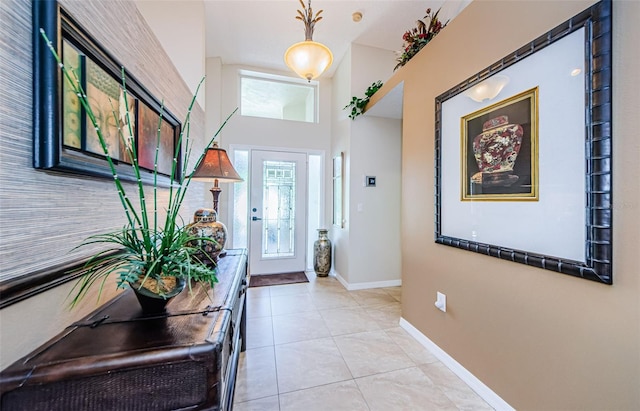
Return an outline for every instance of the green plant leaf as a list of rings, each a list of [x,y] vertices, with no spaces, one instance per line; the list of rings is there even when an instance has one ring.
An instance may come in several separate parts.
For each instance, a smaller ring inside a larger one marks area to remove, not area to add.
[[[186,170],[192,150],[192,142],[189,134],[191,113],[204,78],[200,81],[190,103],[178,141],[177,147],[186,146],[181,170],[177,170],[176,151],[170,177],[172,183],[168,190],[168,202],[163,226],[158,220],[159,206],[157,182],[157,166],[154,167],[153,201],[146,200],[134,143],[125,145],[138,181],[134,186],[138,193],[138,209],[133,205],[117,175],[114,163],[109,154],[105,140],[80,81],[73,70],[66,67],[42,28],[40,32],[49,49],[58,63],[63,75],[77,96],[96,132],[105,157],[112,173],[114,183],[128,222],[121,230],[90,236],[74,249],[99,244],[105,247],[88,259],[80,272],[75,272],[80,277],[69,293],[71,307],[76,306],[94,285],[99,285],[98,301],[108,277],[114,274],[118,276],[117,286],[121,287],[138,282],[142,278],[152,278],[160,282],[164,277],[173,276],[185,279],[190,289],[192,280],[212,285],[217,282],[216,269],[208,266],[194,256],[199,249],[191,244],[195,238],[183,224],[179,212],[192,176]],[[237,107],[225,120],[205,147],[209,147],[237,110]],[[124,104],[128,106],[124,67],[121,71]],[[182,175],[187,177],[179,184],[173,183],[177,171],[182,171]],[[204,149],[195,165],[200,163],[205,156]],[[163,114],[161,110],[158,126],[159,131]],[[120,130],[122,140],[127,141]],[[156,151],[155,165],[158,160]],[[156,143],[159,144],[159,134]]]
[[[352,97],[352,101],[343,108],[344,109],[351,107],[351,112],[348,117],[353,120],[360,115],[363,114],[364,110],[370,99],[382,86],[384,84],[380,81],[376,81],[370,86],[366,89],[364,98],[359,98],[356,96]]]

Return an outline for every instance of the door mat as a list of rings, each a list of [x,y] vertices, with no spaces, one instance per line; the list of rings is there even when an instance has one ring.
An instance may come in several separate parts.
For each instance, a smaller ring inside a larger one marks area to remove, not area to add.
[[[309,282],[304,272],[293,272],[291,273],[270,274],[260,275],[251,275],[250,280],[249,287],[259,287],[268,286],[289,284]]]

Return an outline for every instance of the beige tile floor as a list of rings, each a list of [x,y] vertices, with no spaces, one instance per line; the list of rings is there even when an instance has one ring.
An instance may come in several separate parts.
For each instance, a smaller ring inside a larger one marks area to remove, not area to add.
[[[400,302],[401,287],[353,291],[349,292],[333,277],[318,278],[313,274],[308,274],[309,283],[253,288],[249,288],[247,296],[247,349],[240,357],[233,411],[326,411],[477,410],[492,410],[492,408],[445,366],[398,325],[401,313]]]

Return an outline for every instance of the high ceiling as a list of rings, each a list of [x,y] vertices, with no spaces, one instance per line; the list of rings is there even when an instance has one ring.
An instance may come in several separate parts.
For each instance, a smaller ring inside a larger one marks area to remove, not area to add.
[[[292,44],[304,40],[304,23],[294,18],[301,6],[298,0],[205,0],[206,20],[206,57],[220,57],[223,64],[238,64],[284,71],[288,70],[283,61],[284,52]],[[351,43],[355,43],[395,51],[402,48],[402,36],[405,31],[415,26],[415,22],[425,16],[426,9],[442,7],[440,18],[445,21],[458,14],[471,0],[409,0],[313,0],[311,4],[314,11],[322,9],[324,18],[316,24],[313,39],[328,46],[334,54],[334,63],[326,75],[330,77]],[[351,15],[359,11],[363,16],[360,22],[354,22]]]

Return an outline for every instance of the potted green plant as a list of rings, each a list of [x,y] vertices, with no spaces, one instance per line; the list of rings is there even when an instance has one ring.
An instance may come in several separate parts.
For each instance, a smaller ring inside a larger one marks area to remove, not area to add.
[[[190,114],[195,102],[196,96],[205,78],[200,81],[192,99],[178,141],[170,176],[171,183],[168,189],[168,203],[165,216],[160,216],[158,196],[158,149],[155,158],[153,174],[153,201],[146,199],[135,145],[125,82],[124,68],[122,72],[123,101],[116,103],[125,105],[126,115],[119,133],[138,182],[134,187],[137,192],[137,202],[127,195],[124,186],[118,177],[114,163],[109,153],[105,139],[75,71],[72,67],[66,67],[43,30],[39,30],[58,63],[65,79],[78,97],[97,133],[99,142],[111,171],[116,190],[123,207],[127,222],[122,229],[89,237],[76,248],[94,244],[102,244],[107,247],[89,258],[82,268],[82,274],[70,293],[71,307],[75,306],[95,284],[99,284],[98,300],[107,278],[113,274],[118,276],[117,284],[118,288],[133,287],[144,311],[155,311],[164,309],[167,301],[195,281],[212,285],[217,282],[216,269],[204,263],[195,254],[201,250],[197,244],[201,243],[202,238],[194,236],[181,220],[179,212],[192,176],[186,171],[192,149],[192,142],[189,135]],[[185,157],[178,175],[176,159],[184,142],[185,148]],[[205,147],[210,146],[234,112],[223,123]],[[174,184],[175,175],[186,176],[180,184]],[[200,163],[205,153],[204,149],[196,164]],[[160,144],[160,131],[156,145]]]

